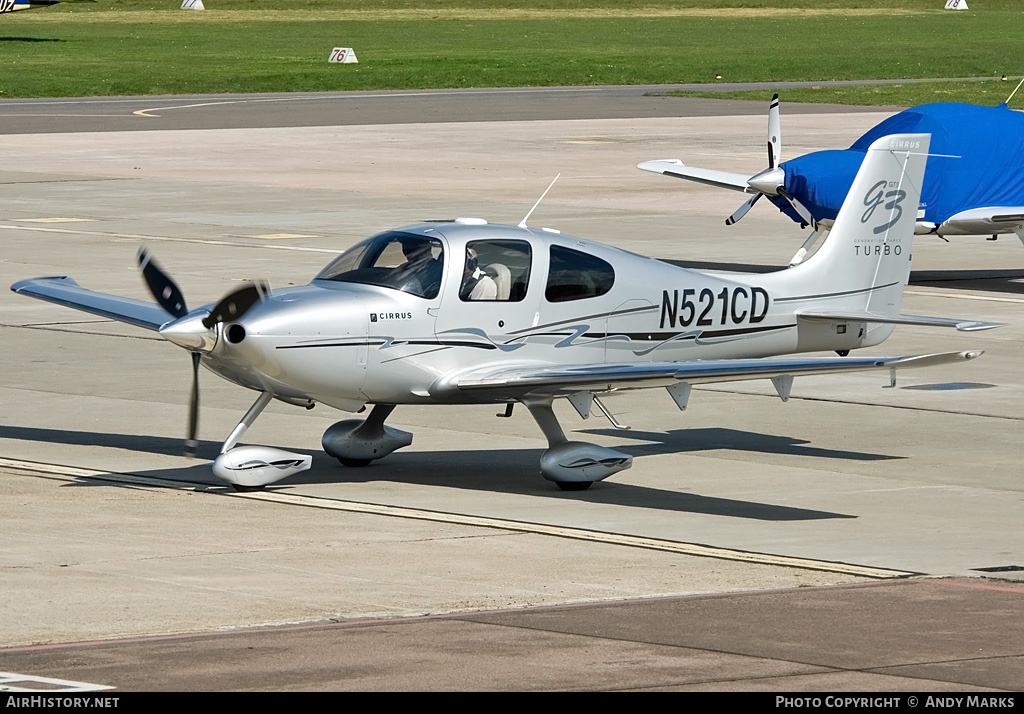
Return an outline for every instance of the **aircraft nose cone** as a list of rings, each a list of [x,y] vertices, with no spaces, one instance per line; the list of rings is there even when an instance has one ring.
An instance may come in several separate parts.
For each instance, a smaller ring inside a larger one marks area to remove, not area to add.
[[[779,196],[778,189],[785,186],[785,171],[780,167],[766,169],[748,179],[748,185],[760,192],[770,196]]]
[[[169,341],[186,349],[202,352],[210,352],[217,343],[217,335],[214,329],[205,327],[202,323],[203,314],[189,315],[166,324],[159,330],[160,334]]]

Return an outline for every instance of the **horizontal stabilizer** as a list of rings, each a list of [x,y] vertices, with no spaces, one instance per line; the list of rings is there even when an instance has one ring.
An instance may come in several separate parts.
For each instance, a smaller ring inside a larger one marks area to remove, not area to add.
[[[13,292],[61,305],[148,329],[156,331],[164,324],[173,318],[157,304],[93,291],[81,287],[72,278],[64,276],[37,278],[19,281],[10,287]]]
[[[734,190],[749,193],[753,192],[748,182],[750,175],[688,166],[675,159],[645,161],[637,165],[639,169],[705,184]]]
[[[985,330],[1000,327],[1002,323],[997,323],[949,318],[908,315],[903,314],[891,316],[868,312],[842,311],[826,311],[803,310],[796,312],[799,319],[817,320],[863,322],[943,327],[954,327],[960,331],[972,331]]]

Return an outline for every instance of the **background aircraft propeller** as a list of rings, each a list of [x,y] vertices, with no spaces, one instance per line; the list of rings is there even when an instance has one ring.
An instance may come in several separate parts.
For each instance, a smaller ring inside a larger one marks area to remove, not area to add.
[[[771,100],[769,112],[767,145],[768,167],[748,180],[749,187],[755,190],[754,195],[743,204],[725,221],[726,225],[732,225],[739,221],[764,194],[773,197],[784,197],[804,223],[816,228],[816,222],[809,210],[789,192],[785,189],[785,171],[780,167],[781,159],[781,124],[778,93]]]
[[[138,259],[144,281],[158,304],[176,320],[187,317],[188,309],[182,292],[173,279],[158,266],[146,249],[139,250]],[[223,297],[201,321],[202,327],[210,331],[219,323],[239,319],[254,305],[263,299],[267,291],[264,283],[248,283]],[[198,448],[199,370],[202,348],[195,346],[186,346],[192,357],[192,382],[189,404],[188,429],[185,445],[185,456],[195,457]]]

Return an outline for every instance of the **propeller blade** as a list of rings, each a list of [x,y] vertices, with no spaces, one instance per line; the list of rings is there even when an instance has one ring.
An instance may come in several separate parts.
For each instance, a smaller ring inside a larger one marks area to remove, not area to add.
[[[780,186],[777,192],[784,197],[798,214],[806,225],[810,225],[813,229],[817,230],[817,222],[806,207],[784,188]]]
[[[189,457],[196,457],[198,446],[197,434],[198,429],[199,391],[199,369],[201,356],[199,352],[191,352],[193,372],[191,392],[189,406],[189,417],[187,437],[185,443],[185,455]]]
[[[739,221],[744,216],[763,194],[761,193],[756,193],[736,210],[725,222],[726,225],[732,225]]]
[[[262,300],[267,292],[267,285],[261,282],[248,284],[230,293],[214,306],[209,315],[201,321],[206,328],[212,328],[218,323],[240,319],[251,307]]]
[[[768,168],[775,168],[780,165],[782,152],[779,95],[775,93],[770,103],[768,126]]]
[[[139,265],[144,279],[151,293],[161,307],[175,318],[180,318],[187,314],[188,310],[182,292],[174,282],[156,263],[145,248],[140,248],[138,255]]]

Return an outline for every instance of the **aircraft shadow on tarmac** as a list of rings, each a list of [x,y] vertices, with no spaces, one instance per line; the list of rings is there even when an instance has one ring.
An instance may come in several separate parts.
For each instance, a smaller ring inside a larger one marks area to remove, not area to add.
[[[39,428],[8,425],[0,425],[0,439],[6,439],[85,446],[94,446],[114,448],[146,453],[181,456],[183,452],[183,439],[155,436]],[[220,442],[206,441],[200,443],[199,457],[211,459],[215,458],[220,448]]]
[[[661,432],[638,431],[634,430],[625,431],[608,428],[580,430],[582,433],[646,441],[651,443],[615,447],[636,456],[722,450],[819,458],[827,458],[860,461],[876,461],[905,458],[873,453],[827,449],[809,446],[809,441],[789,437],[724,428],[705,428],[677,429]]]
[[[362,468],[346,468],[324,453],[313,453],[313,467],[266,490],[287,492],[294,485],[388,482],[534,496],[554,499],[770,521],[788,521],[853,518],[857,517],[853,515],[717,497],[630,484],[628,471],[617,478],[597,483],[585,492],[565,493],[540,477],[538,460],[542,447],[534,449],[431,451],[399,451],[385,460]],[[687,429],[664,434],[642,432],[635,436],[646,440],[661,439],[662,443],[616,447],[637,456],[736,447],[742,450],[857,459],[883,459],[896,457],[827,450],[809,451],[791,438],[722,429],[701,429],[696,440]],[[0,438],[88,446],[96,446],[175,456],[182,454],[182,440],[178,438],[8,426],[0,426]],[[208,462],[189,467],[132,471],[132,475],[231,490],[213,476]],[[220,442],[200,441],[198,457],[212,460],[220,450]],[[82,478],[73,483],[78,486],[111,486],[109,482]],[[280,445],[296,451],[310,451],[299,447]],[[680,477],[680,487],[686,487],[685,475]]]
[[[993,292],[1012,294],[1024,294],[1024,269],[1003,268],[984,270],[945,270],[911,271],[910,285],[925,287]],[[783,270],[787,266],[771,266],[735,263],[662,259],[663,262],[689,269],[731,271],[758,273],[767,273]]]

